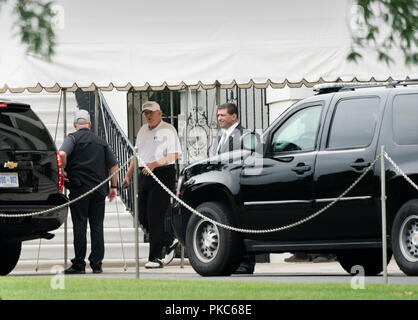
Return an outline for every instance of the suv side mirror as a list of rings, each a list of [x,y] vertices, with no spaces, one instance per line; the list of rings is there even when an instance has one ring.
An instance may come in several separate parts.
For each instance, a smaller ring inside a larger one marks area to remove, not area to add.
[[[243,134],[240,139],[241,143],[241,149],[248,150],[252,152],[256,151],[260,144],[260,136],[258,133],[254,132],[247,132]]]

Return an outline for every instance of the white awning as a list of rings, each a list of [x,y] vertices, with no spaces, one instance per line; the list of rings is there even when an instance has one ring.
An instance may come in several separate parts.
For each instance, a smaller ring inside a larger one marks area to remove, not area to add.
[[[217,84],[227,87],[237,84],[242,87],[254,84],[261,87],[307,86],[323,82],[346,81],[384,81],[393,79],[418,78],[418,67],[405,67],[401,51],[392,51],[391,55],[396,63],[389,66],[377,60],[377,54],[369,50],[362,50],[363,58],[358,64],[347,62],[346,57],[350,51],[351,41],[350,27],[355,19],[352,15],[352,4],[350,0],[297,0],[287,1],[267,0],[249,1],[227,0],[198,1],[194,0],[154,1],[123,0],[115,1],[89,0],[55,0],[58,13],[56,54],[50,63],[27,53],[10,28],[15,17],[10,14],[12,1],[2,7],[0,13],[0,35],[1,39],[0,62],[0,93],[5,91],[20,92],[26,89],[31,92],[48,91],[57,91],[64,87],[71,91],[80,87],[86,89],[121,90],[154,88],[180,88],[185,85],[195,87],[212,87]]]

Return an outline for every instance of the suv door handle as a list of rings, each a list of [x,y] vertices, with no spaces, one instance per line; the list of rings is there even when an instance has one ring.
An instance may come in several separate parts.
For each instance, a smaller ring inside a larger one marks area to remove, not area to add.
[[[311,170],[311,166],[307,165],[304,164],[304,163],[301,163],[297,164],[297,166],[293,167],[294,168],[290,169],[298,174],[303,174],[303,173]]]
[[[355,162],[350,164],[350,166],[357,170],[361,170],[369,166],[370,166],[370,162],[360,161],[359,162]]]
[[[277,156],[279,157],[274,157],[274,159],[281,162],[285,162],[287,163],[293,161],[294,157],[292,156]]]

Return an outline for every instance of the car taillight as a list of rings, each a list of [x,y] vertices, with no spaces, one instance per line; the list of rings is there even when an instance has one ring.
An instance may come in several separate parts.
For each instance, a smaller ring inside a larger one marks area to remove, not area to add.
[[[0,108],[6,108],[7,106],[7,104],[1,104],[0,102]]]
[[[64,174],[63,169],[61,156],[60,156],[59,152],[56,152],[57,163],[58,173],[58,193],[61,194],[63,193],[64,181]]]

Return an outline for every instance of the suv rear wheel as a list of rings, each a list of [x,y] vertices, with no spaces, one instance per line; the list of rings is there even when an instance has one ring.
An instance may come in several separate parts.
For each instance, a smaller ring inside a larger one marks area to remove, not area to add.
[[[6,275],[10,273],[15,267],[19,259],[21,251],[21,242],[16,242],[18,243],[9,244],[1,246],[0,247],[0,275]]]
[[[355,266],[361,266],[364,270],[364,276],[375,276],[383,271],[382,253],[382,249],[362,249],[360,250],[354,250],[344,251],[337,254],[338,260],[343,269],[350,274],[355,275],[356,273],[353,268]],[[392,256],[392,253],[390,249],[388,249],[387,256],[387,262],[388,264]]]
[[[408,276],[418,276],[418,200],[414,199],[407,202],[401,207],[396,216],[392,228],[392,246],[395,259],[400,269]]]
[[[187,226],[186,239],[186,247],[190,263],[196,272],[203,276],[224,276],[229,275],[237,269],[242,259],[242,242],[240,234],[215,225],[214,223],[202,219],[196,215],[192,215]],[[220,223],[231,226],[230,210],[223,204],[218,202],[207,202],[198,206],[196,210],[211,219]]]

